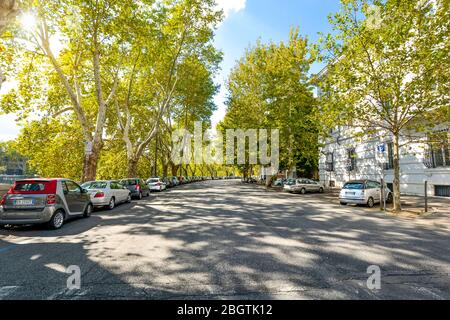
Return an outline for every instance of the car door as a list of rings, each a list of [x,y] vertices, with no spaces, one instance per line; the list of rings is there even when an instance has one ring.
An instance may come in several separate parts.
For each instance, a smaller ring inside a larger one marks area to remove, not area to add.
[[[116,182],[111,182],[111,188],[113,191],[117,200],[120,202],[124,202],[127,199],[129,191],[128,189],[125,190],[123,186]]]
[[[71,215],[75,214],[79,214],[83,213],[84,207],[86,202],[84,194],[80,186],[74,182],[70,180],[65,180],[67,181],[63,181],[63,189],[68,207]]]
[[[381,189],[380,185],[376,182],[372,181],[368,181],[367,184],[367,188],[369,192],[369,196],[371,196],[375,201],[376,202],[380,201],[381,197]]]
[[[314,181],[308,179],[306,180],[305,181],[307,186],[306,189],[307,190],[310,192],[315,192],[319,191],[319,189]]]

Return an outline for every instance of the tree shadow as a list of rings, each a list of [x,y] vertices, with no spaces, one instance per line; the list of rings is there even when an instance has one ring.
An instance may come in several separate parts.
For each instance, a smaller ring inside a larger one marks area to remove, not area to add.
[[[266,192],[256,187],[228,181],[218,181],[185,186],[135,204],[132,210],[124,210],[112,215],[102,215],[96,230],[102,233],[94,235],[89,232],[79,235],[83,244],[64,244],[50,243],[50,251],[61,252],[61,256],[55,255],[54,263],[66,262],[65,255],[73,255],[70,264],[80,260],[93,268],[86,274],[91,285],[83,298],[98,298],[192,299],[236,298],[241,299],[432,299],[449,298],[450,236],[447,229],[429,226],[376,214],[360,208],[345,208],[313,198],[293,197],[288,194]],[[382,290],[370,291],[366,284],[368,277],[367,270],[370,265],[379,265],[382,271]],[[44,249],[47,244],[42,243],[33,248],[31,243],[29,254]],[[109,292],[111,288],[111,295],[99,295],[96,290]],[[132,293],[137,287],[142,295]],[[90,255],[86,259],[86,249]]]

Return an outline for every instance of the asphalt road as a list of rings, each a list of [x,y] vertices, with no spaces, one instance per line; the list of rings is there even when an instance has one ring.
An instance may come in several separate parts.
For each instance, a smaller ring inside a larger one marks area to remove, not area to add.
[[[293,195],[266,191],[262,188],[233,181],[211,181],[181,187],[165,193],[153,194],[149,199],[121,206],[112,211],[98,211],[91,218],[71,221],[58,231],[50,231],[40,227],[26,227],[0,231],[0,299],[275,299],[450,299],[450,224],[424,222],[386,216],[373,210],[357,207],[342,207],[316,195]],[[67,268],[74,265],[79,266],[81,271],[81,290],[67,290]],[[381,268],[381,290],[370,290],[367,285],[367,268],[375,264]]]

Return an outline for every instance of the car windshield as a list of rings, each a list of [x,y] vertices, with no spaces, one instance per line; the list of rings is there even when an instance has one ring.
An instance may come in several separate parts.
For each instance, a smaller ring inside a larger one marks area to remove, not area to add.
[[[136,180],[125,180],[120,182],[122,183],[120,184],[123,184],[125,186],[133,186],[138,184]]]
[[[107,183],[105,182],[90,182],[82,185],[83,188],[86,189],[106,189],[107,187]]]
[[[159,179],[151,179],[150,178],[149,183],[155,183],[159,182]]]
[[[296,181],[292,179],[289,179],[285,184],[290,186],[291,185],[295,185],[296,183]]]
[[[364,188],[364,183],[346,183],[343,189],[352,190],[363,190]]]
[[[45,184],[43,183],[17,183],[15,186],[14,191],[34,192],[43,191],[45,188]]]

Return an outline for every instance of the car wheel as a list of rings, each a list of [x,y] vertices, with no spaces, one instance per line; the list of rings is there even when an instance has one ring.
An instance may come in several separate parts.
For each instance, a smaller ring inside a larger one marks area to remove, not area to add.
[[[306,189],[304,188],[302,188],[300,192],[302,195],[306,194]]]
[[[140,192],[138,198],[140,200],[142,200],[143,196],[142,192]]]
[[[375,203],[374,204],[374,200],[371,196],[368,200],[367,205],[369,208],[373,208]]]
[[[319,193],[324,193],[324,189],[322,188],[320,188],[319,191]]]
[[[93,206],[92,204],[88,204],[88,206],[87,206],[83,215],[85,218],[89,218],[91,215],[93,211]]]
[[[48,223],[49,227],[54,230],[60,229],[63,226],[64,222],[64,212],[61,210],[59,210],[55,212],[51,219]]]
[[[132,198],[131,193],[129,193],[127,199],[128,200],[125,202],[130,203],[132,202]]]
[[[115,207],[115,199],[113,196],[110,200],[108,207],[109,210],[113,210]]]

